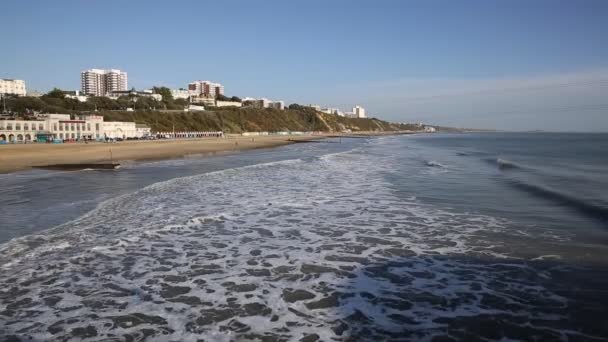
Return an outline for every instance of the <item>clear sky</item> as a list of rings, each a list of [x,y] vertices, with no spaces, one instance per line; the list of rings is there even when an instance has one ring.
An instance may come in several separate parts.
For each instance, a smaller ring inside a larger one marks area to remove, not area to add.
[[[192,80],[205,79],[223,83],[228,95],[264,97],[298,103],[340,107],[346,110],[356,104],[364,105],[373,116],[394,121],[420,122],[465,127],[594,131],[608,131],[608,1],[481,0],[477,1],[326,0],[160,1],[62,1],[3,0],[0,9],[0,78],[25,79],[29,90],[79,89],[79,71],[89,68],[116,68],[129,72],[129,87],[145,88],[157,85],[184,87]]]

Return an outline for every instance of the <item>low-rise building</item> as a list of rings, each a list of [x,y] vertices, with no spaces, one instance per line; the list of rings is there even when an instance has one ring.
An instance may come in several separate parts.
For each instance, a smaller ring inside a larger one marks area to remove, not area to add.
[[[136,129],[136,133],[138,138],[150,136],[151,134],[151,128],[148,126],[144,124],[137,124],[135,125]]]
[[[65,98],[75,99],[79,101],[80,102],[86,102],[88,99],[90,97],[80,91],[76,90],[72,91],[63,91]]]
[[[242,103],[237,101],[222,101],[216,100],[215,103],[215,107],[242,107]]]
[[[285,106],[284,105],[284,101],[275,101],[264,98],[258,99],[247,97],[242,100],[244,106],[259,108],[273,108],[277,109],[284,110]]]
[[[93,115],[80,115],[73,119],[69,114],[35,114],[35,120],[0,120],[0,142],[27,142],[34,141],[38,135],[44,135],[53,139],[70,140],[77,140],[85,138],[93,140],[101,140],[106,137],[111,138],[118,138],[139,137],[143,130],[137,130],[134,122],[105,122],[103,116]]]
[[[320,111],[321,110],[321,106],[317,105],[310,104],[307,106],[316,110],[316,111]]]
[[[162,95],[153,93],[152,90],[136,91],[138,90],[118,90],[116,91],[112,91],[107,94],[107,98],[108,97],[115,100],[122,96],[127,96],[133,98],[136,102],[138,97],[148,97],[153,99],[157,101],[162,101]]]
[[[196,95],[198,96],[193,96],[189,99],[191,103],[205,106],[215,106],[215,98],[202,95]]]
[[[26,96],[26,88],[24,80],[8,79],[0,79],[0,94],[4,95],[5,94],[9,95]]]
[[[191,95],[190,91],[186,89],[181,88],[179,89],[172,89],[171,92],[173,98],[176,99],[189,99],[189,98]]]
[[[327,114],[336,114],[336,115],[340,114],[340,110],[338,108],[326,107],[324,109],[323,107],[320,111]]]
[[[104,138],[108,138],[113,139],[119,138],[124,139],[134,137],[138,137],[136,126],[135,122],[103,122],[103,128]]]
[[[200,105],[189,104],[185,109],[184,107],[184,111],[205,111],[205,107]]]

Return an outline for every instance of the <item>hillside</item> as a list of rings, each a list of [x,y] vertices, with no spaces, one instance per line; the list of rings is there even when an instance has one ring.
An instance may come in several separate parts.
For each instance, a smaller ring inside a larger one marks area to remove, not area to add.
[[[275,109],[247,108],[218,108],[214,110],[202,112],[169,112],[147,111],[125,112],[100,112],[106,121],[132,121],[150,126],[155,131],[172,131],[174,126],[176,131],[223,131],[227,133],[240,133],[250,131],[311,131],[340,132],[350,128],[353,132],[360,131],[383,131],[416,130],[417,126],[411,125],[395,124],[376,119],[345,118],[336,115],[321,113],[309,108],[279,110]]]

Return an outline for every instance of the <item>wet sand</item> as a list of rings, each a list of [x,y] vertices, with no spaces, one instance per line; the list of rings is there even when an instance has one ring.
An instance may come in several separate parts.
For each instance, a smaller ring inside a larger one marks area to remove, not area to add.
[[[91,163],[106,163],[112,161],[117,162],[128,160],[144,160],[176,158],[193,154],[201,154],[226,151],[234,151],[261,148],[267,148],[289,144],[295,141],[302,141],[319,139],[324,136],[261,136],[259,137],[238,137],[142,141],[129,141],[114,143],[90,143],[38,144],[0,145],[0,173],[6,173],[54,164]]]

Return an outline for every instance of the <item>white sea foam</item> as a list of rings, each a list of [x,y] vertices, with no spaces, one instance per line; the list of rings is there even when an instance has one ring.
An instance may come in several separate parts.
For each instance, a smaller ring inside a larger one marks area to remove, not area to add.
[[[19,238],[2,246],[0,285],[20,284],[18,293],[2,292],[0,310],[13,310],[17,316],[0,316],[4,323],[0,334],[22,333],[35,339],[70,339],[76,328],[94,330],[91,340],[126,335],[140,340],[147,333],[150,340],[219,340],[250,339],[271,334],[295,341],[314,331],[324,340],[365,333],[363,329],[373,326],[372,340],[410,329],[420,329],[419,339],[429,339],[446,326],[444,319],[490,314],[510,314],[524,320],[538,318],[543,312],[524,310],[532,306],[523,299],[531,296],[557,307],[566,305],[567,300],[528,280],[508,278],[513,270],[534,278],[538,273],[527,264],[495,261],[510,256],[487,238],[488,234],[506,234],[507,221],[491,217],[451,211],[420,203],[414,198],[396,197],[380,172],[391,168],[391,158],[380,156],[373,158],[353,151],[329,155],[309,161],[296,159],[230,169],[156,183],[137,192],[103,202],[94,211],[40,236]],[[481,306],[488,297],[507,303],[502,306]],[[563,318],[558,313],[552,319]]]

